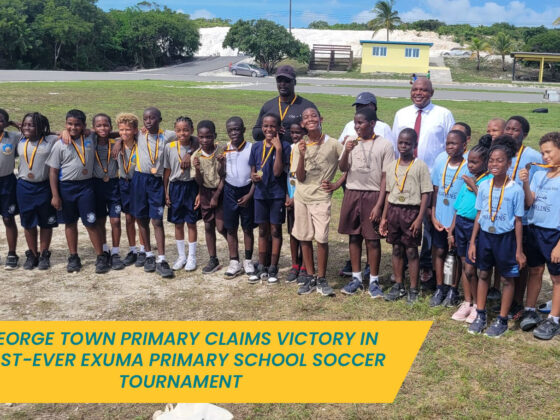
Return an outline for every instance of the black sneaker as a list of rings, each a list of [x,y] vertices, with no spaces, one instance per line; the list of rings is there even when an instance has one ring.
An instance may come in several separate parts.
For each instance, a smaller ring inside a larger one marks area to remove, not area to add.
[[[145,263],[146,263],[147,257],[145,252],[138,252],[135,264],[136,267],[144,267]],[[155,268],[154,269],[155,271]]]
[[[112,254],[110,258],[110,261],[111,269],[116,270],[121,270],[125,268],[125,265],[121,259],[119,254]]]
[[[299,269],[292,267],[289,272],[286,278],[286,283],[291,283],[295,282],[298,278],[299,274]]]
[[[268,284],[277,284],[278,282],[278,270],[277,266],[275,266],[271,265],[268,269],[267,274],[268,272],[268,278],[267,280]]]
[[[443,306],[448,307],[453,307],[458,305],[459,303],[459,293],[457,288],[450,287],[446,296],[442,303]]]
[[[406,296],[406,291],[403,284],[401,283],[402,284],[395,283],[389,290],[388,292],[384,294],[384,300],[389,301],[394,301]]]
[[[483,332],[487,325],[487,321],[486,314],[482,315],[479,313],[477,313],[477,316],[474,321],[470,325],[467,331],[471,334],[480,334]]]
[[[408,293],[407,302],[409,304],[413,304],[417,302],[418,300],[419,293],[418,290],[414,288],[410,288]]]
[[[97,256],[95,266],[95,270],[96,274],[103,274],[109,272],[111,267],[110,266],[106,255],[105,256],[105,253],[102,254]]]
[[[550,340],[556,335],[560,334],[560,324],[554,322],[552,318],[548,317],[550,318],[545,319],[542,323],[537,326],[533,332],[534,337],[539,339],[546,340]]]
[[[38,269],[41,270],[46,270],[50,268],[50,260],[51,252],[48,250],[43,250],[39,257],[38,264]]]
[[[508,330],[508,325],[506,320],[505,322],[498,317],[494,322],[486,331],[485,335],[489,337],[495,338],[499,338],[501,336]]]
[[[255,284],[259,283],[263,279],[267,278],[268,276],[268,269],[261,264],[258,264],[253,274],[251,274],[248,278],[248,283],[251,284]]]
[[[314,277],[310,275],[306,275],[303,283],[298,289],[298,295],[306,295],[311,293],[316,290],[317,285],[317,281]]]
[[[8,254],[6,258],[5,267],[6,270],[13,270],[17,268],[18,266],[19,257],[15,254]]]
[[[164,260],[156,264],[156,271],[161,277],[166,278],[170,278],[174,276],[174,272],[173,271],[166,260]]]
[[[71,254],[68,258],[67,268],[67,272],[70,273],[74,272],[78,272],[80,271],[82,267],[81,260],[78,254]]]
[[[123,264],[128,267],[136,263],[138,254],[131,251],[130,250],[123,261]]]
[[[30,250],[26,250],[28,251],[25,251],[26,260],[23,266],[24,270],[31,270],[38,266],[38,257]]]
[[[329,286],[327,281],[325,277],[321,277],[317,279],[316,284],[316,291],[320,294],[324,296],[334,296],[335,294],[333,289]]]
[[[520,328],[524,331],[528,331],[536,327],[542,320],[539,314],[535,310],[531,311],[525,310],[520,318]]]
[[[146,272],[154,272],[156,269],[155,257],[153,256],[149,256],[151,257],[146,257],[144,264],[143,264],[145,273]],[[138,264],[138,260],[140,259],[139,257],[136,264]]]
[[[420,272],[420,289],[427,292],[436,290],[437,286],[434,272],[430,269],[421,269]]]
[[[350,259],[349,261],[348,259],[345,263],[344,267],[340,270],[339,275],[342,276],[352,276],[352,267]]]
[[[308,274],[306,270],[300,270],[298,275],[297,280],[296,279],[298,285],[301,285],[305,283],[305,279]]]
[[[209,261],[208,262],[205,267],[202,268],[202,274],[210,274],[220,269],[221,267],[219,261],[217,257],[210,257]]]
[[[443,287],[437,287],[437,288],[430,301],[430,307],[435,307],[440,306],[443,302],[446,296],[447,292]]]

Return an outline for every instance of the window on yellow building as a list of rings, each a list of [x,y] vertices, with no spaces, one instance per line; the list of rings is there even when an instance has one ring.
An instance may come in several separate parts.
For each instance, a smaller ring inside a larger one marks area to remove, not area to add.
[[[375,56],[386,56],[387,54],[387,48],[385,47],[373,47],[372,50],[372,55]]]
[[[405,57],[408,58],[419,58],[419,48],[405,48]]]

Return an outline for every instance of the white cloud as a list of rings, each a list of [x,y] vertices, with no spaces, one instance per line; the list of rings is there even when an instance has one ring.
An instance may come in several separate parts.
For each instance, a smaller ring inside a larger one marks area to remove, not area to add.
[[[449,24],[464,23],[474,25],[488,25],[498,22],[506,22],[518,26],[551,26],[553,20],[560,15],[560,7],[549,7],[541,12],[537,12],[522,1],[513,0],[506,4],[501,5],[493,1],[489,1],[478,6],[471,4],[471,0],[425,0],[424,7],[416,7],[406,11],[399,10],[402,21],[411,21],[427,19],[437,19]],[[375,16],[370,10],[364,10],[354,17],[355,22],[367,22]]]
[[[327,14],[318,13],[308,10],[298,13],[298,18],[305,26],[312,22],[317,21],[325,21],[331,24],[336,23],[336,18],[331,17]]]
[[[199,10],[195,10],[192,14],[190,14],[191,19],[196,19],[200,18],[207,19],[211,19],[215,17],[215,15],[209,11],[205,9],[197,9]]]

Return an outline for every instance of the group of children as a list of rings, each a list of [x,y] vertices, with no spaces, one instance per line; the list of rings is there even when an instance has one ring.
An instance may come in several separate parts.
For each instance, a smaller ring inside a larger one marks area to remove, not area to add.
[[[226,124],[227,146],[216,144],[216,127],[211,120],[200,121],[195,128],[190,117],[178,117],[172,132],[160,129],[161,112],[153,107],[144,111],[142,125],[132,113],[118,114],[114,133],[110,116],[99,113],[92,118],[92,130],[86,128],[86,116],[79,110],[68,111],[64,131],[52,134],[47,118],[39,113],[25,114],[21,125],[11,122],[7,113],[0,109],[0,204],[9,250],[5,268],[17,268],[15,214],[19,213],[28,247],[24,269],[49,269],[52,229],[63,222],[69,250],[67,272],[78,272],[82,265],[77,252],[78,218],[83,221],[97,256],[97,274],[134,265],[170,278],[176,270],[196,270],[197,222],[202,218],[209,258],[201,273],[208,274],[221,269],[216,250],[216,231],[227,240],[229,256],[226,279],[246,272],[249,283],[277,283],[285,218],[290,236],[291,269],[284,280],[298,283],[298,294],[319,293],[328,297],[335,293],[327,282],[328,240],[333,190],[345,188],[337,232],[348,235],[352,277],[340,292],[350,296],[367,287],[370,296],[391,301],[406,297],[409,304],[417,301],[419,293],[419,255],[425,214],[433,225],[433,262],[437,287],[429,305],[459,305],[459,281],[465,298],[452,318],[470,323],[469,332],[498,337],[508,329],[508,316],[521,313],[521,328],[547,340],[560,332],[560,215],[553,205],[560,186],[560,133],[549,133],[540,140],[541,154],[522,143],[529,133],[529,123],[522,117],[489,121],[487,133],[469,152],[470,126],[458,122],[447,135],[446,148],[431,168],[415,157],[418,137],[415,129],[403,129],[397,138],[397,160],[392,142],[375,135],[376,111],[368,107],[358,110],[354,117],[355,137],[346,137],[342,143],[323,133],[321,113],[314,107],[303,110],[301,121],[284,128],[280,115],[269,113],[262,118],[263,142],[247,142],[242,118],[231,117]],[[554,285],[551,316],[542,322],[535,308],[546,263]],[[393,285],[384,293],[379,283],[382,237],[392,246]],[[167,220],[174,224],[178,257],[171,268],[165,258],[164,207],[168,206]],[[486,302],[493,273],[497,289],[503,283],[498,318],[487,328]],[[129,253],[120,260],[121,213],[125,214]],[[449,285],[444,283],[446,261],[456,254],[459,262]],[[369,279],[362,278],[361,255],[364,241],[369,267]],[[254,228],[258,226],[258,262],[253,264]],[[243,232],[244,258],[239,257],[238,230],[240,223]],[[112,248],[107,245],[106,218],[110,218]],[[150,223],[157,243],[157,257],[151,249]],[[409,272],[410,288],[404,288],[405,270]],[[19,157],[17,180],[14,171],[16,153]],[[280,139],[287,129],[292,143]],[[4,130],[11,124],[21,132]],[[521,306],[527,288],[526,306]],[[183,227],[187,223],[187,245]],[[343,174],[333,183],[338,170]]]

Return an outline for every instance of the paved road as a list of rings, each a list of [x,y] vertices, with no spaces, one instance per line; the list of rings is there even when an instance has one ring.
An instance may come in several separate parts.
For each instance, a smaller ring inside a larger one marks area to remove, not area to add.
[[[245,57],[208,57],[197,58],[189,62],[164,68],[127,72],[82,72],[60,71],[4,70],[0,70],[0,81],[6,82],[15,81],[69,81],[92,80],[157,80],[211,82],[226,82],[232,84],[220,86],[218,88],[266,91],[276,91],[274,78],[270,77],[260,79],[228,75],[224,71],[229,64],[242,60]],[[435,84],[436,91],[434,99],[467,101],[471,100],[528,103],[543,103],[544,88],[491,85],[478,86],[473,84]],[[384,81],[379,80],[330,79],[303,77],[298,79],[298,93],[324,93],[354,96],[365,90],[371,90],[380,97],[401,98],[408,98],[410,84],[405,80]],[[478,88],[483,90],[473,91]]]

